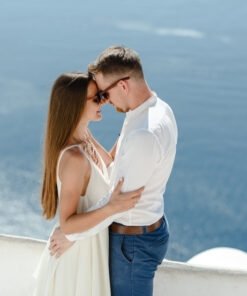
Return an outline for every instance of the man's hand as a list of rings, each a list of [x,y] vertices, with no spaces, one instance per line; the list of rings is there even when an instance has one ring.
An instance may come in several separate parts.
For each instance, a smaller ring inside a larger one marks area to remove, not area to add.
[[[57,227],[52,234],[50,238],[50,243],[49,248],[51,256],[54,256],[54,254],[56,258],[58,258],[68,249],[75,243],[73,242],[68,240],[64,234],[60,229],[61,228]]]

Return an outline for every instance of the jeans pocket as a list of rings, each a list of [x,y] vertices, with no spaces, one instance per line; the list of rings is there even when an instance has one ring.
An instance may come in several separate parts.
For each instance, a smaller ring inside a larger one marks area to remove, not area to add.
[[[165,234],[161,236],[154,242],[156,252],[155,253],[156,258],[160,265],[163,260],[164,259],[167,252],[169,239],[169,234]]]
[[[134,259],[134,237],[124,236],[123,237],[121,247],[121,252],[124,259],[126,261],[129,263],[132,263]]]

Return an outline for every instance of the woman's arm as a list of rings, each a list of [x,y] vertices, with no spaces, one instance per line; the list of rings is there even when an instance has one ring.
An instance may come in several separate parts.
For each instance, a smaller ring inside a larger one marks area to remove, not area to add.
[[[77,214],[77,209],[80,196],[85,194],[87,186],[89,181],[91,170],[90,164],[87,158],[78,150],[71,150],[65,152],[60,164],[60,178],[62,183],[60,197],[59,208],[60,228],[65,234],[81,232],[85,231],[94,227],[110,216],[130,209],[134,207],[135,203],[139,200],[142,190],[137,190],[126,193],[121,193],[121,189],[123,181],[119,182],[112,194],[108,203],[101,208],[88,212]]]

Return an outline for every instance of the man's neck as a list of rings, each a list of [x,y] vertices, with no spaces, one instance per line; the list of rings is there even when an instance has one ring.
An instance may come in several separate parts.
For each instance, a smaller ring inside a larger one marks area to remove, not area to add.
[[[130,100],[130,110],[133,110],[137,108],[146,101],[152,96],[152,92],[150,88],[149,87],[146,82],[145,82],[142,87],[139,87],[135,89],[133,94],[133,98],[134,99]]]

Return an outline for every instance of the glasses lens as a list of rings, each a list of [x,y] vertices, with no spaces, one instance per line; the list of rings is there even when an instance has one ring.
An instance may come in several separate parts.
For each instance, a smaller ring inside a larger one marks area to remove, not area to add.
[[[95,97],[93,101],[98,104],[99,104],[103,101],[101,100],[105,100],[108,99],[109,95],[107,92],[98,92]]]
[[[108,93],[106,92],[101,91],[97,93],[97,97],[98,97],[100,102],[103,100],[108,99]]]
[[[97,93],[93,99],[93,102],[97,104],[100,104],[101,100],[100,96],[99,96]]]
[[[100,93],[101,99],[108,99],[109,97],[109,93],[107,92],[102,92]]]

